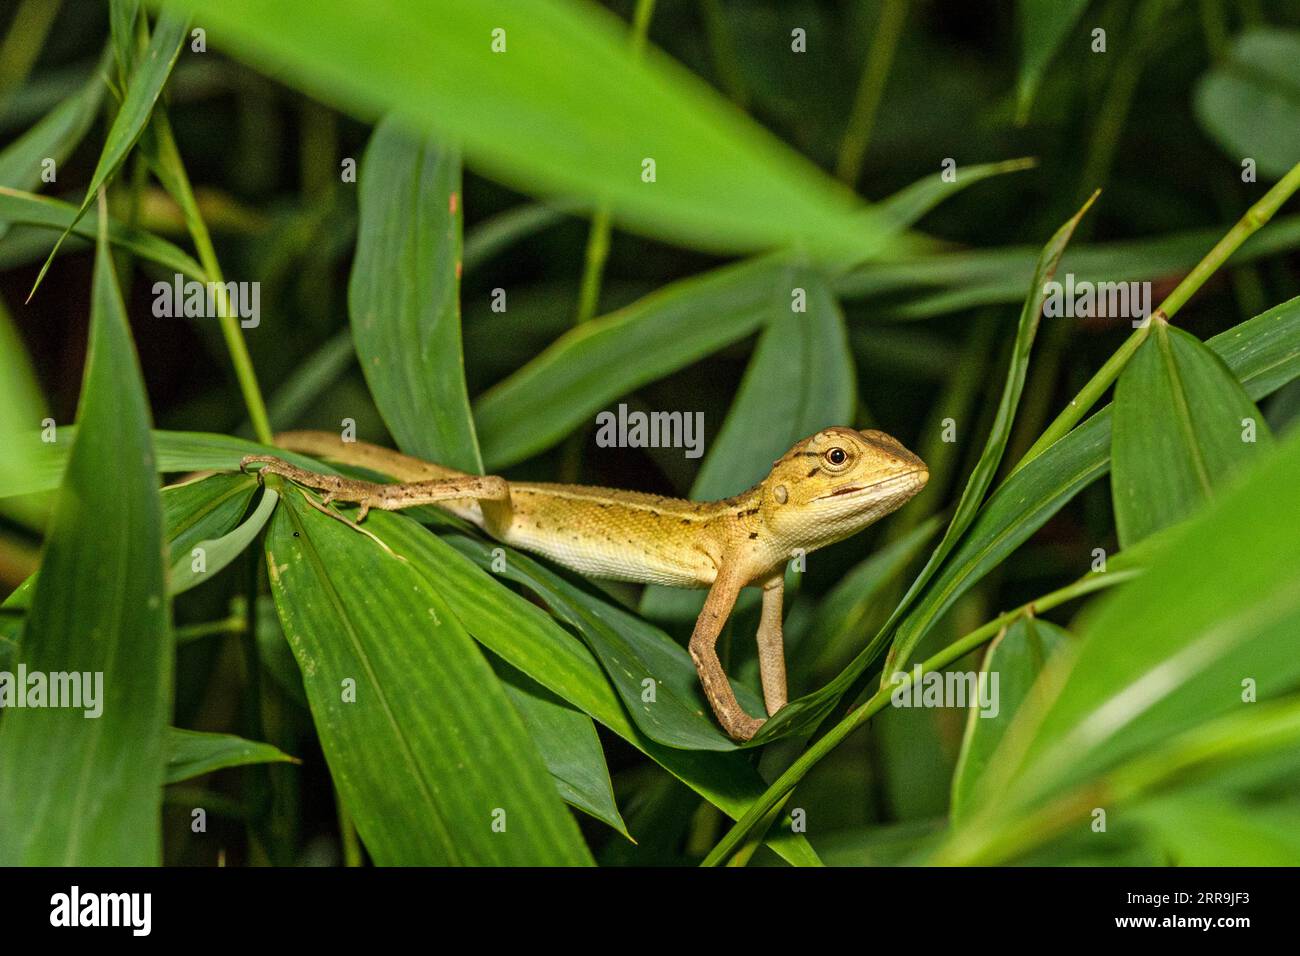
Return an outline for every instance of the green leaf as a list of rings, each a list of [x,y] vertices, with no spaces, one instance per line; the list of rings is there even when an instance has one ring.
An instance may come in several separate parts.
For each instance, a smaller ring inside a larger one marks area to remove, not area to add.
[[[59,167],[84,137],[100,107],[105,87],[102,77],[95,73],[78,93],[65,100],[30,129],[0,152],[0,185],[29,192],[43,182],[44,160],[54,160],[56,175]]]
[[[201,539],[189,554],[182,552],[175,560],[170,572],[169,581],[170,592],[174,595],[180,594],[208,580],[216,575],[247,549],[269,520],[278,500],[278,495],[274,490],[266,489],[254,513],[236,528],[215,539]],[[203,551],[202,559],[192,551]]]
[[[1111,418],[1112,492],[1119,543],[1125,548],[1197,511],[1233,473],[1272,445],[1271,434],[1260,413],[1219,356],[1187,332],[1158,320],[1119,378]]]
[[[912,626],[923,634],[952,607],[956,600],[1030,537],[1081,490],[1108,472],[1109,465],[1111,408],[1096,413],[1024,467],[1012,473],[990,497],[962,539],[909,615]],[[1209,340],[1206,344],[1221,356],[1252,398],[1259,398],[1300,376],[1300,297],[1281,305]]]
[[[1300,31],[1256,26],[1235,39],[1224,62],[1213,67],[1198,81],[1194,96],[1195,115],[1200,124],[1237,166],[1247,159],[1253,159],[1261,176],[1274,179],[1282,177],[1300,157],[1300,129],[1294,120],[1300,109]]]
[[[173,6],[164,5],[149,45],[132,77],[124,99],[110,129],[86,193],[85,197],[42,267],[33,286],[32,293],[40,285],[61,244],[88,209],[97,193],[116,173],[143,132],[175,62],[186,34],[188,22]]]
[[[575,824],[563,806],[527,730],[492,671],[426,574],[367,536],[309,507],[302,491],[293,488],[276,511],[266,537],[267,564],[281,624],[298,661],[322,746],[341,797],[372,857],[380,864],[574,865],[592,861]],[[399,519],[381,512],[367,520],[366,530],[383,536]],[[504,832],[494,832],[493,821],[504,821]]]
[[[37,446],[28,439],[47,416],[46,406],[22,340],[13,324],[8,308],[0,299],[0,353],[6,357],[0,364],[0,487],[24,483],[40,457]],[[39,526],[46,510],[43,502],[19,500],[5,503],[5,512],[32,526]]]
[[[223,474],[162,489],[164,536],[168,544],[169,562],[174,564],[199,541],[222,536],[235,528],[257,488],[256,479],[250,475],[236,474]],[[0,606],[15,612],[26,613],[30,608],[38,571],[32,575],[10,594]],[[67,433],[69,444],[75,429],[70,428]]]
[[[467,394],[461,340],[459,284],[463,211],[459,152],[432,139],[412,137],[391,117],[378,125],[360,164],[358,244],[349,286],[349,310],[357,355],[374,399],[399,447],[409,454],[474,474],[483,470]]]
[[[278,762],[301,762],[268,743],[251,741],[229,734],[201,732],[170,727],[166,736],[166,769],[165,784],[175,784],[217,770],[237,766]]]
[[[65,202],[31,193],[0,186],[0,222],[31,225],[66,230],[79,237],[93,239],[98,233],[98,216],[94,211],[82,217],[77,208]],[[139,229],[109,219],[108,238],[111,243],[139,257],[156,263],[168,271],[206,282],[207,276],[199,263],[172,243]]]
[[[1021,46],[1021,60],[1017,84],[1017,113],[1021,123],[1026,119],[1044,72],[1086,7],[1088,0],[1017,0],[1017,14]]]
[[[140,9],[140,0],[110,0],[109,11],[111,45],[119,76],[125,81],[129,76],[134,63],[137,46],[136,20]]]
[[[499,663],[497,668],[507,692],[532,736],[556,785],[557,792],[565,802],[603,822],[630,839],[628,832],[616,804],[605,758],[592,719],[510,665]]]
[[[1136,820],[1162,848],[1164,854],[1174,865],[1197,867],[1285,866],[1293,867],[1300,863],[1300,809],[1293,803],[1276,806],[1261,806],[1254,802],[1210,793],[1193,792],[1172,794],[1147,801],[1125,813],[1125,818]]]
[[[1040,249],[1026,245],[936,253],[910,253],[863,265],[834,279],[835,288],[841,299],[892,296],[893,304],[881,303],[877,317],[894,321],[925,319],[981,305],[1021,302]],[[1227,226],[1173,233],[1152,238],[1071,246],[1062,259],[1061,271],[1074,274],[1076,282],[1149,280],[1186,273],[1223,236]],[[1231,258],[1234,265],[1255,261],[1300,247],[1300,215],[1274,219],[1267,229],[1253,234]]]
[[[175,565],[180,559],[190,557],[192,548],[201,541],[220,537],[232,531],[244,515],[258,486],[256,477],[237,473],[212,475],[202,479],[168,487],[162,490],[166,539],[169,545],[168,565]]]
[[[980,681],[989,687],[990,699],[996,702],[997,710],[984,712],[977,703],[969,708],[961,749],[952,781],[950,816],[954,825],[960,825],[966,818],[969,806],[974,800],[987,764],[1048,660],[1072,641],[1070,635],[1060,627],[1039,619],[1021,617],[989,645],[980,673]]]
[[[88,720],[80,708],[9,709],[0,725],[0,862],[12,865],[149,865],[161,862],[161,788],[164,764],[163,739],[171,708],[172,639],[165,581],[162,507],[157,484],[146,397],[106,239],[100,235],[94,272],[89,353],[79,411],[80,428],[70,454],[63,486],[49,526],[45,554],[23,636],[20,659],[31,673],[79,672],[102,675],[101,716]]]
[[[1062,225],[1043,248],[1020,315],[1006,379],[993,424],[983,450],[964,488],[949,526],[939,544],[899,605],[901,611],[920,593],[974,520],[1001,462],[1027,374],[1030,354],[1048,291],[1046,287],[1052,278],[1074,230],[1095,199],[1095,192],[1070,220]],[[882,685],[895,670],[903,669],[928,628],[929,620],[918,627],[912,627],[913,617],[903,617],[896,632],[882,672]],[[870,658],[867,654],[878,641],[874,639],[860,658],[864,669]],[[897,611],[890,620],[899,620]],[[888,632],[888,623],[880,635]]]
[[[154,433],[157,470],[162,473],[205,471],[237,472],[243,456],[258,454],[273,454],[306,468],[321,470],[324,466],[307,457],[238,437],[211,433],[159,431]],[[0,497],[29,494],[58,487],[68,456],[68,449],[75,440],[76,426],[62,426],[57,431],[58,442],[42,443],[38,432],[25,433],[20,440],[28,448],[35,464],[30,471],[0,486]]]
[[[652,49],[639,56],[626,41],[626,24],[594,5],[518,0],[507,7],[442,3],[432,17],[424,0],[394,0],[358,19],[345,0],[292,0],[270,5],[248,0],[189,0],[215,34],[220,30],[231,51],[322,98],[366,118],[395,112],[413,129],[429,128],[463,144],[468,157],[508,184],[536,193],[580,197],[590,206],[608,206],[621,226],[718,252],[795,246],[863,258],[879,248],[885,236],[849,193],[668,57]],[[653,182],[642,180],[645,159],[655,162]]]
[[[788,269],[768,309],[769,317],[733,402],[692,487],[692,500],[712,500],[736,494],[760,481],[771,470],[772,462],[786,453],[793,444],[827,426],[851,424],[855,412],[856,380],[842,312],[823,278],[809,270]],[[695,617],[703,606],[703,593],[649,586],[642,595],[641,614],[658,618]]]
[[[740,492],[768,475],[772,461],[787,452],[794,443],[827,426],[849,424],[853,416],[856,396],[856,378],[842,313],[824,278],[808,270],[788,270],[782,293],[783,307],[773,310],[725,420],[713,441],[692,490],[692,497],[699,500],[725,497]],[[803,311],[794,311],[794,293],[803,292]]]

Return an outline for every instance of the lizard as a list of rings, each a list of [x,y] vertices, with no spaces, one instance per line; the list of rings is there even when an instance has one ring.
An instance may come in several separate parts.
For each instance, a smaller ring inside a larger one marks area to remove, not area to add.
[[[342,440],[334,433],[301,431],[276,435],[277,447],[391,476],[397,483],[378,483],[307,470],[272,455],[246,455],[240,470],[276,475],[320,493],[323,507],[340,501],[359,505],[355,521],[362,522],[370,509],[395,510],[433,504],[469,521],[498,541],[542,556],[590,577],[708,590],[687,647],[707,699],[720,725],[733,740],[749,741],[764,722],[741,708],[716,654],[716,642],[744,586],[763,589],[757,639],[760,679],[766,713],[772,716],[788,702],[782,627],[784,568],[791,557],[843,540],[902,506],[925,486],[930,473],[922,460],[885,432],[830,426],[795,444],[759,483],[732,498],[703,502],[583,485],[515,481],[457,471],[372,444]]]

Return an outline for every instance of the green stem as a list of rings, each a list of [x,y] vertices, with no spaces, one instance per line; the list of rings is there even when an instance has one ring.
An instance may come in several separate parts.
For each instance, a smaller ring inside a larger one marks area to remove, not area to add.
[[[898,682],[882,688],[855,710],[851,712],[799,757],[750,807],[742,818],[713,849],[701,865],[718,866],[739,848],[745,837],[763,821],[775,817],[773,813],[809,771],[859,727],[887,705],[893,695],[921,675],[944,668],[992,639],[1021,616],[1040,613],[1077,598],[1132,578],[1139,572],[1135,570],[1117,570],[1101,574],[1090,574],[1070,584],[993,619],[944,648],[922,663],[900,676]]]
[[[1163,301],[1152,317],[1153,322],[1163,322],[1173,317],[1190,298],[1225,261],[1252,235],[1268,222],[1280,207],[1300,186],[1300,162],[1255,203]],[[1019,470],[1070,431],[1084,417],[1119,376],[1129,360],[1149,335],[1153,323],[1149,322],[1135,330],[1037,440],[1017,465],[1013,472]]]
[[[362,859],[360,843],[354,822],[346,810],[336,788],[335,796],[344,867],[362,867]]]
[[[157,111],[150,126],[156,137],[159,177],[182,209],[188,230],[209,283],[214,283],[214,301],[223,338],[228,350],[256,439],[263,444],[273,444],[273,435],[264,401],[238,318],[230,307],[222,273],[208,229],[199,209],[187,174],[165,114]]]
[[[610,245],[611,221],[609,208],[602,206],[593,213],[585,254],[585,264],[580,289],[576,323],[581,324],[593,318],[597,313],[604,269]],[[632,22],[631,45],[634,59],[639,59],[644,49],[655,0],[637,0]]]
[[[836,170],[837,177],[852,187],[859,178],[875,118],[907,14],[907,0],[884,0],[864,66],[864,70],[855,98],[845,136],[841,144]]]
[[[585,323],[597,314],[604,270],[610,243],[611,219],[608,207],[600,207],[593,214],[585,252],[585,264],[581,282],[576,320],[577,324]]]
[[[229,634],[243,634],[247,623],[243,617],[235,615],[223,619],[176,627],[174,631],[174,639],[177,644],[185,644],[205,637]]]

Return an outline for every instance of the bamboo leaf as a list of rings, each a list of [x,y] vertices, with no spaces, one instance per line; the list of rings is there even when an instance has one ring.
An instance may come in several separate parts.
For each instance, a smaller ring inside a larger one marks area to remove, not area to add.
[[[1250,678],[1261,700],[1290,689],[1300,672],[1300,514],[1275,489],[1294,488],[1300,480],[1300,437],[1294,436],[1178,535],[1166,540],[1144,575],[1102,603],[1080,628],[1079,648],[1052,673],[1053,686],[1062,688],[1041,717],[1023,761],[1035,794],[1044,794],[1087,773],[1110,765],[1166,736],[1242,707],[1242,679]]]
[[[170,592],[174,595],[180,594],[212,578],[246,550],[269,520],[279,497],[274,490],[266,489],[254,513],[237,527],[218,538],[201,540],[193,546],[193,552],[180,554],[171,568],[169,579]]]
[[[246,512],[249,504],[257,490],[257,479],[251,475],[237,474],[219,474],[163,489],[165,532],[169,547],[168,562],[170,567],[191,554],[192,549],[198,542],[223,536],[234,529]]]
[[[177,8],[165,5],[154,30],[150,43],[132,77],[124,99],[110,130],[83,200],[43,265],[32,288],[32,294],[38,288],[61,245],[87,210],[98,191],[113,177],[143,132],[176,60],[187,30],[188,20],[177,12]]]
[[[738,747],[716,726],[700,689],[696,670],[685,650],[660,630],[631,613],[591,597],[560,574],[551,571],[529,557],[513,551],[500,574],[525,586],[544,602],[554,616],[576,630],[601,663],[639,729],[658,744],[685,749],[728,751]],[[465,536],[455,536],[451,542],[484,566],[491,566],[492,556],[488,546]],[[748,688],[738,687],[737,696],[743,705],[761,712],[761,701]]]
[[[1021,617],[990,644],[981,667],[979,679],[989,689],[990,699],[996,702],[996,710],[983,711],[978,701],[969,706],[962,744],[952,781],[950,817],[954,825],[962,825],[980,785],[986,766],[1049,659],[1071,642],[1071,636],[1058,626],[1036,618]]]
[[[1017,17],[1020,34],[1021,58],[1017,86],[1017,111],[1022,123],[1026,117],[1046,69],[1086,7],[1088,0],[1017,0]]]
[[[1293,166],[1300,151],[1300,131],[1293,119],[1300,108],[1300,31],[1256,26],[1234,39],[1225,61],[1215,66],[1197,82],[1193,101],[1197,120],[1236,165],[1248,158],[1255,161],[1260,174],[1273,180],[1281,177]]]
[[[0,152],[0,186],[26,191],[34,190],[43,180],[43,161],[53,159],[55,171],[84,137],[101,105],[105,85],[100,75],[94,74],[77,94],[66,99],[30,129]]]
[[[0,364],[0,487],[24,483],[40,457],[37,445],[29,439],[35,429],[40,427],[47,414],[46,405],[22,340],[3,301],[0,301],[0,353],[6,357]],[[15,500],[6,502],[5,512],[35,527],[42,522],[46,510],[44,501]]]
[[[349,286],[349,308],[356,351],[370,391],[399,447],[408,454],[473,473],[483,470],[467,394],[461,340],[459,285],[463,218],[459,151],[428,137],[412,137],[391,117],[378,124],[361,162],[357,249]]]
[[[925,319],[983,305],[1023,301],[1025,287],[1032,277],[1039,248],[1024,245],[943,252],[910,253],[865,264],[834,279],[835,289],[842,300],[892,297],[893,303],[880,303],[878,317],[892,321]],[[1103,242],[1072,246],[1063,256],[1060,270],[1074,274],[1077,282],[1152,280],[1185,273],[1223,236],[1226,226],[1178,232],[1146,239]],[[1300,247],[1300,215],[1274,219],[1267,229],[1253,234],[1231,258],[1235,265],[1255,261]]]
[[[500,662],[497,667],[508,695],[528,728],[556,785],[557,792],[566,803],[605,823],[626,837],[630,838],[616,804],[605,758],[592,719],[511,666]]]
[[[277,509],[266,536],[267,563],[281,624],[298,661],[322,746],[341,797],[372,857],[381,864],[570,865],[592,861],[526,729],[485,660],[426,575],[372,539],[309,507],[302,492],[292,489]],[[397,519],[381,512],[367,521],[367,530],[382,536]]]
[[[284,753],[271,744],[251,741],[229,734],[201,732],[170,727],[166,737],[166,769],[165,784],[175,784],[216,770],[245,765],[281,762],[299,763],[297,759]]]
[[[22,639],[20,661],[30,672],[98,674],[100,716],[88,720],[81,708],[9,709],[0,725],[0,861],[13,865],[147,865],[161,862],[161,788],[164,764],[163,739],[171,708],[172,639],[163,560],[163,519],[149,427],[149,411],[106,238],[101,233],[96,255],[88,361],[79,411],[80,424],[49,530],[44,558]]]
[[[344,0],[294,0],[270,5],[242,0],[192,0],[186,4],[226,36],[230,51],[364,118],[395,112],[413,129],[433,128],[447,139],[462,142],[468,157],[508,184],[536,193],[580,198],[591,207],[608,206],[621,226],[714,251],[757,250],[796,245],[861,259],[880,247],[885,234],[850,194],[662,53],[652,50],[638,57],[625,41],[625,24],[594,5],[521,0],[503,8],[488,4],[392,0],[358,20]]]
[[[560,338],[527,365],[474,401],[474,412],[486,467],[493,472],[546,449],[616,398],[753,333],[774,307],[788,307],[788,292],[779,288],[786,268],[773,258],[763,258],[725,267],[672,284],[612,314],[583,324]]]
[[[1220,358],[1192,335],[1159,321],[1130,361],[1117,383],[1111,420],[1112,496],[1120,545],[1125,548],[1197,511],[1240,468],[1271,446],[1272,438],[1265,420]]]
[[[62,229],[82,238],[93,239],[98,231],[97,213],[93,211],[81,218],[76,207],[62,201],[0,186],[0,222]],[[171,272],[206,282],[207,276],[199,263],[172,243],[139,229],[109,220],[108,236],[111,243],[139,257],[156,263]]]

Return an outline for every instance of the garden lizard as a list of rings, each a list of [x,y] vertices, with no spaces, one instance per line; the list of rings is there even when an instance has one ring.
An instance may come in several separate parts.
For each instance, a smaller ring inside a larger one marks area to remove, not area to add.
[[[372,508],[395,510],[432,504],[465,518],[502,543],[544,556],[587,576],[709,590],[688,646],[707,698],[720,724],[734,740],[749,740],[764,722],[741,709],[717,656],[715,645],[743,586],[763,588],[757,637],[759,669],[766,711],[774,715],[787,701],[782,625],[784,567],[791,558],[851,536],[902,505],[921,490],[929,479],[926,463],[882,431],[831,427],[795,444],[757,485],[734,497],[704,503],[590,486],[508,481],[500,477],[467,474],[364,442],[343,442],[331,432],[292,432],[276,436],[279,447],[392,476],[401,483],[383,484],[308,471],[276,457],[256,455],[243,458],[241,469],[260,464],[260,474],[274,474],[321,492],[323,502],[358,503],[357,522]]]

